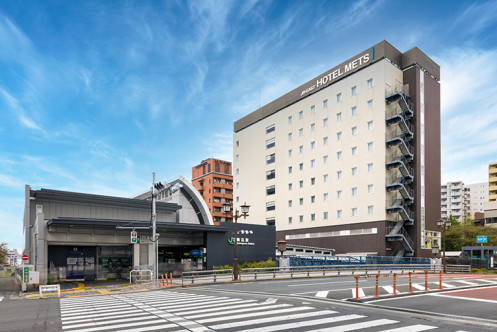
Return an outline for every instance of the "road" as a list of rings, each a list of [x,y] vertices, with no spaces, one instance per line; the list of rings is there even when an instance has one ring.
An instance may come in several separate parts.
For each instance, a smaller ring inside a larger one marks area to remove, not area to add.
[[[11,331],[130,331],[276,331],[290,330],[295,331],[349,331],[356,330],[381,331],[420,331],[436,329],[446,331],[495,331],[497,327],[495,315],[497,311],[497,285],[487,287],[427,294],[421,292],[412,296],[389,298],[368,298],[366,303],[354,303],[316,295],[327,293],[340,294],[342,288],[352,297],[351,285],[355,285],[355,279],[350,277],[337,278],[323,278],[265,281],[166,289],[134,293],[47,300],[5,300],[0,303],[0,330]],[[485,278],[444,280],[447,285],[456,285],[458,280],[466,280],[470,283],[483,284]],[[369,293],[369,284],[375,280],[363,279],[364,292]],[[385,287],[389,285],[390,281],[386,278],[379,282]]]

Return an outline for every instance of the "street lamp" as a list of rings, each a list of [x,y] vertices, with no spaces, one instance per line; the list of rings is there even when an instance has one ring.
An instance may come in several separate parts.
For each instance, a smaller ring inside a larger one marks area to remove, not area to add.
[[[451,225],[451,221],[449,220],[439,220],[438,222],[437,220],[437,225],[441,228],[443,240],[443,256],[442,260],[443,268],[444,273],[446,273],[446,261],[445,257],[446,249],[445,236],[445,232]]]
[[[233,266],[234,280],[238,280],[238,261],[237,240],[237,221],[239,217],[243,217],[245,219],[248,215],[249,210],[250,206],[245,203],[246,204],[244,204],[240,206],[241,210],[241,214],[239,214],[238,208],[235,212],[233,216],[235,223],[235,244],[234,259]],[[230,213],[231,206],[230,204],[224,204],[224,212],[228,213],[229,211]]]

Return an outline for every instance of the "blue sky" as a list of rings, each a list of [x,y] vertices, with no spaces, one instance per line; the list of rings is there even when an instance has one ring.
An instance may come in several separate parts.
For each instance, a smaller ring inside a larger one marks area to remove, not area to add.
[[[346,59],[385,39],[401,51],[417,46],[442,66],[442,181],[459,180],[470,183],[487,181],[487,164],[497,160],[497,2],[451,1],[243,1],[6,1],[0,1],[0,241],[7,241],[10,247],[23,248],[22,221],[24,202],[24,186],[130,197],[150,186],[153,171],[159,179],[171,179],[180,174],[190,179],[192,166],[209,157],[231,160],[233,122]]]

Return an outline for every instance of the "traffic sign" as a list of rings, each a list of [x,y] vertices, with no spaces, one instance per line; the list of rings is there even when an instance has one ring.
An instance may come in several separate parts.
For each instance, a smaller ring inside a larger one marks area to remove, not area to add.
[[[477,243],[487,243],[487,236],[477,236]]]
[[[27,261],[29,257],[27,256],[29,255],[23,255],[22,258],[23,261]]]

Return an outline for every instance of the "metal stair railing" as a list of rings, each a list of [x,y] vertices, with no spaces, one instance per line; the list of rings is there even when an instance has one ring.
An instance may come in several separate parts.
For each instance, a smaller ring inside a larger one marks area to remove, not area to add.
[[[390,226],[386,228],[386,237],[392,238],[393,239],[397,238],[401,238],[400,242],[403,244],[405,250],[412,253],[413,252],[414,244],[410,237],[405,229],[406,228],[401,227],[398,231],[394,233],[392,232],[396,226]]]
[[[386,156],[386,161],[387,167],[388,169],[397,168],[396,166],[393,166],[393,164],[397,163],[401,164],[401,167],[398,167],[401,172],[403,176],[407,176],[414,177],[414,170],[410,165],[409,167],[409,163],[403,154],[396,152]],[[392,166],[388,168],[389,164],[390,165]],[[401,170],[404,169],[404,171]]]
[[[387,187],[393,187],[398,186],[402,187],[406,195],[402,195],[402,192],[401,194],[405,200],[406,197],[412,200],[414,197],[414,190],[408,187],[408,183],[404,177],[399,177],[398,175],[394,175],[389,178],[389,181],[387,181]],[[398,189],[394,189],[390,191],[397,190]]]

